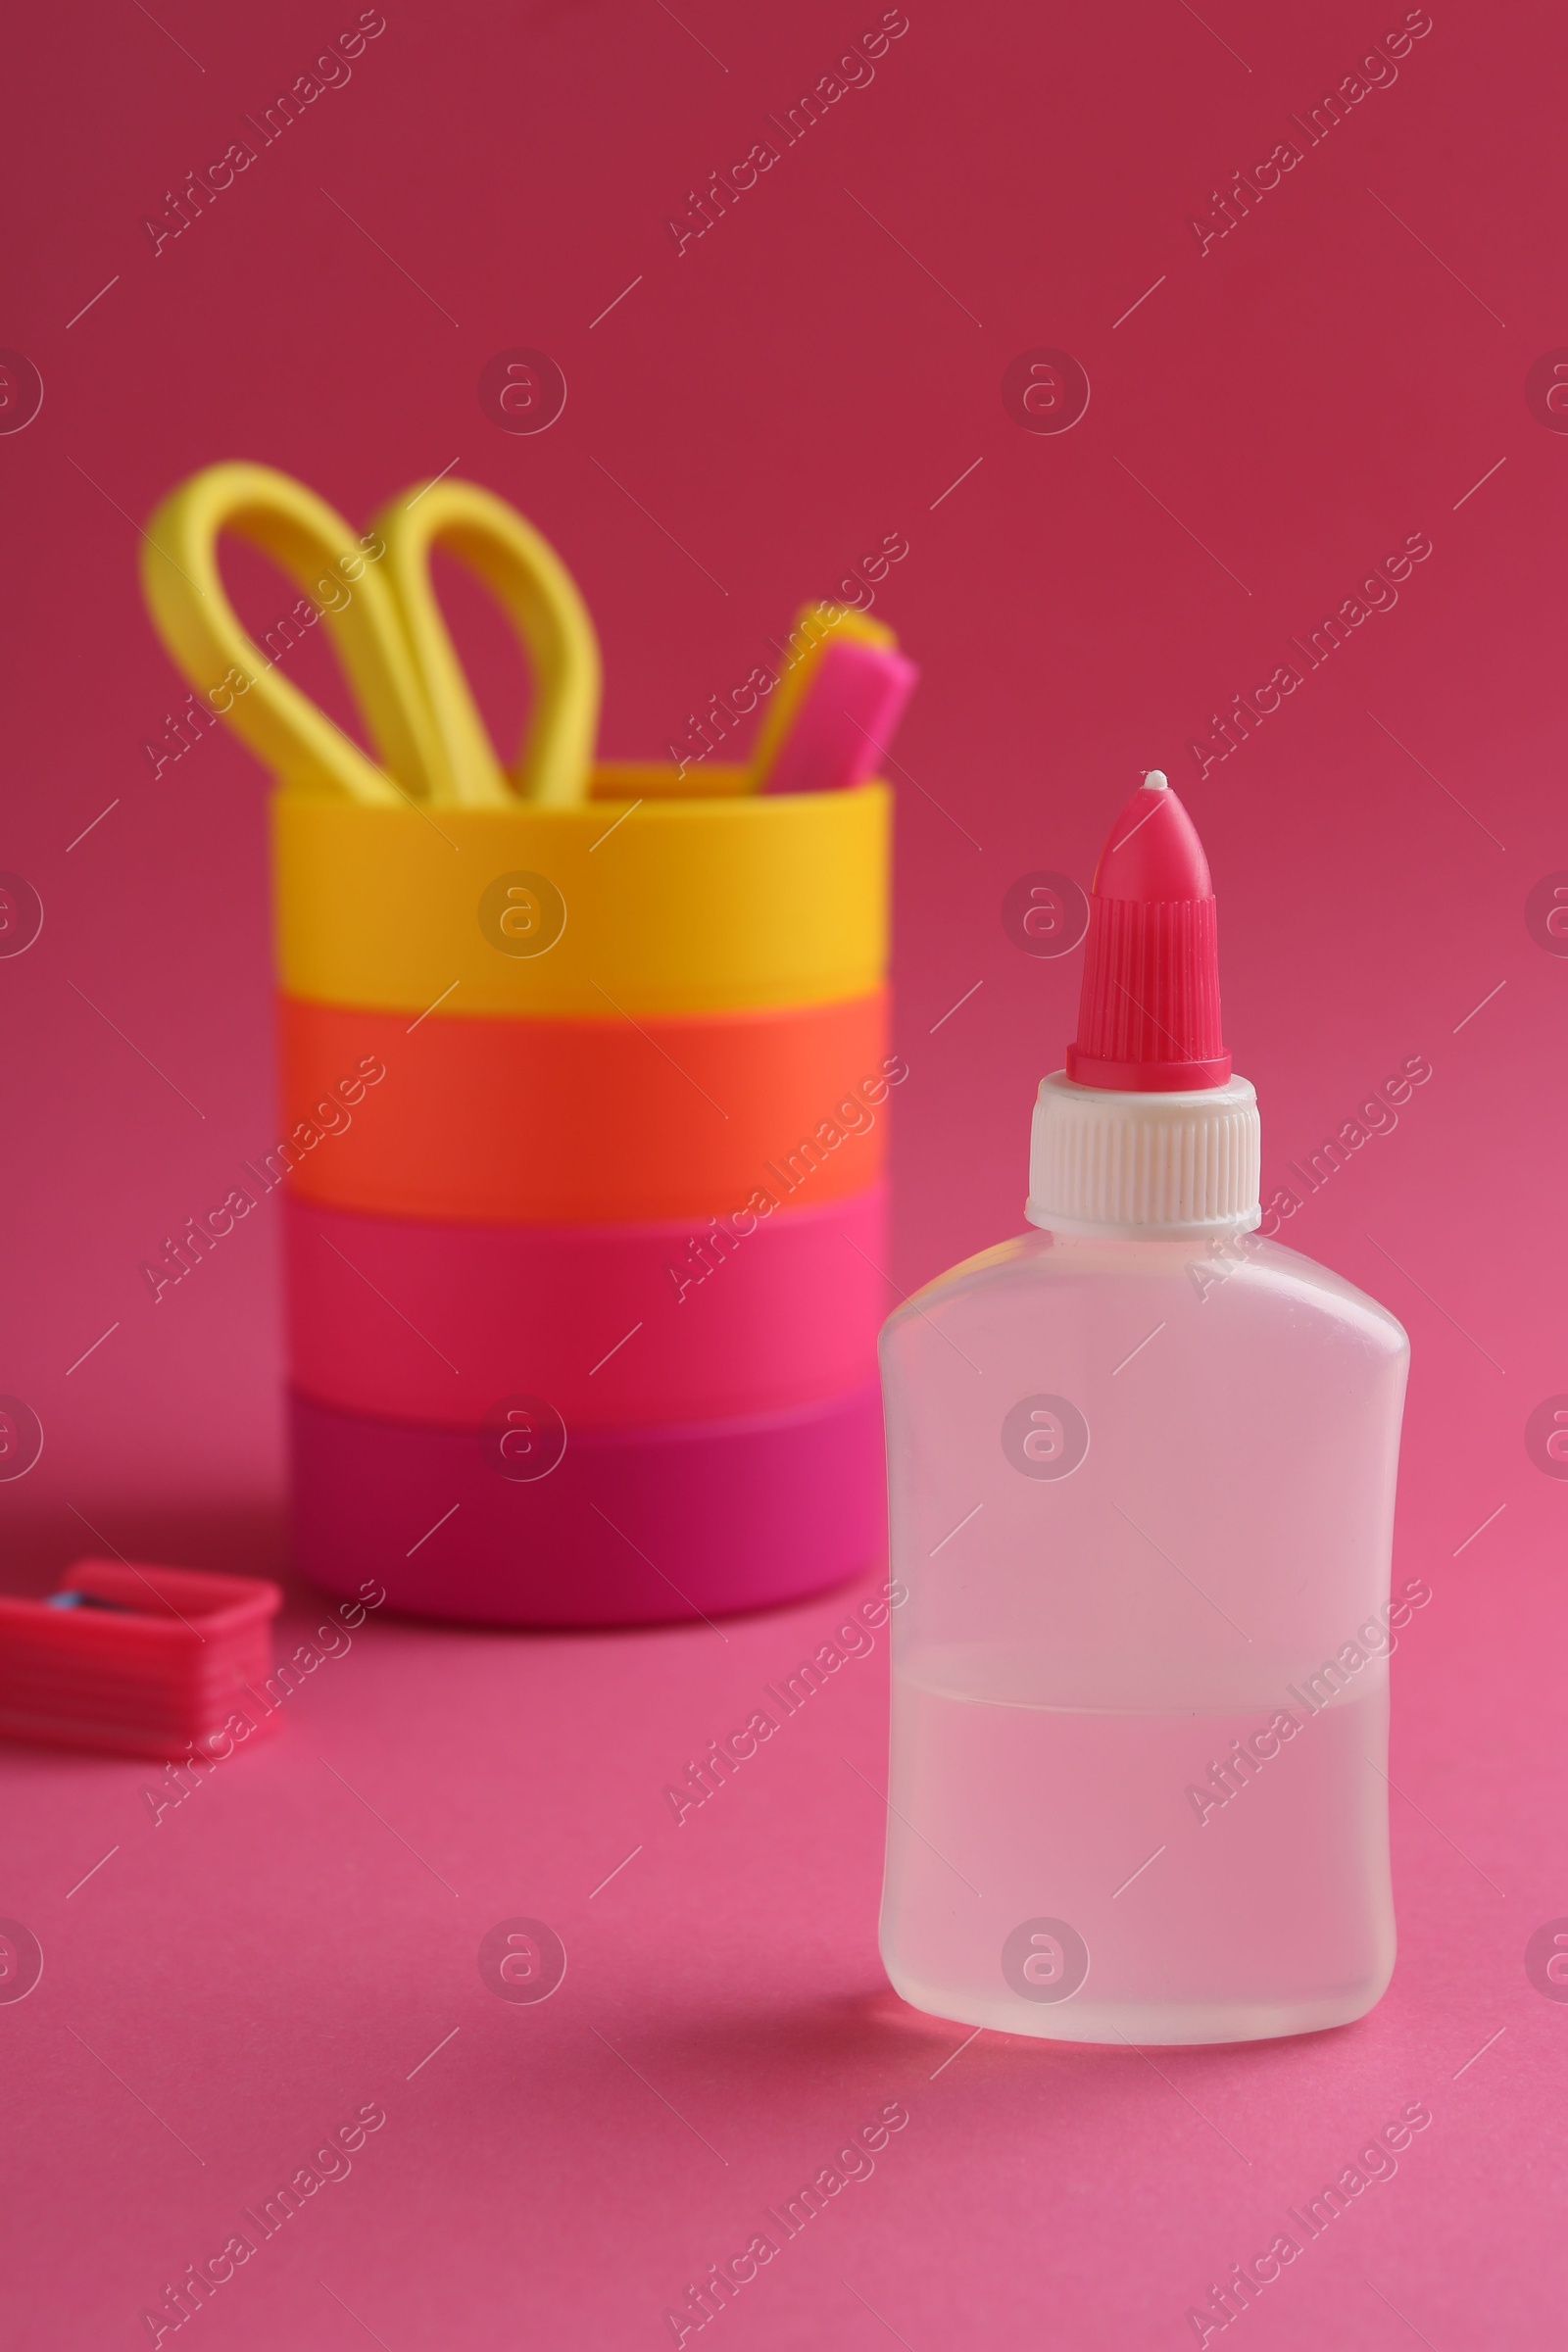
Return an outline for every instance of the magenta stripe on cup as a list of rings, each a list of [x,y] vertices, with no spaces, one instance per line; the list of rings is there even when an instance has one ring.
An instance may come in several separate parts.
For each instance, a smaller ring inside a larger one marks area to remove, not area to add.
[[[895,1297],[884,1275],[886,1187],[882,1180],[842,1200],[696,1223],[576,1226],[442,1224],[360,1215],[294,1198],[285,1202],[287,1305],[293,1385],[305,1395],[349,1412],[447,1427],[475,1428],[507,1396],[540,1397],[571,1427],[673,1423],[792,1409],[874,1380],[876,1334]]]
[[[293,1542],[296,1564],[327,1592],[357,1594],[373,1579],[396,1611],[469,1623],[549,1626],[687,1622],[792,1600],[844,1582],[885,1560],[886,1531],[880,1395],[875,1382],[799,1411],[695,1425],[532,1432],[546,1441],[531,1452],[519,1430],[426,1428],[334,1411],[296,1394],[291,1406]]]

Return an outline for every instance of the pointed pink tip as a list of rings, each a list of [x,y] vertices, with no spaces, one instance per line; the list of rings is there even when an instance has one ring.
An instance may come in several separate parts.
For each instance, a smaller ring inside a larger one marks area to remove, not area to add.
[[[1092,890],[1098,897],[1121,900],[1200,900],[1213,898],[1208,866],[1200,838],[1182,803],[1162,780],[1159,786],[1144,785],[1130,797],[1111,828],[1097,868]]]

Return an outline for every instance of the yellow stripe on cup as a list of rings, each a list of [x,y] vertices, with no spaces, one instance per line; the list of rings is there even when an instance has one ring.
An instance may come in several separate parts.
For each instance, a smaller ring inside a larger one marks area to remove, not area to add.
[[[615,1017],[825,1003],[878,989],[886,969],[891,794],[881,782],[830,794],[745,795],[743,769],[710,769],[677,781],[674,769],[618,767],[596,772],[593,799],[577,807],[382,807],[282,786],[272,798],[278,968],[283,989],[303,1000],[408,1012]]]

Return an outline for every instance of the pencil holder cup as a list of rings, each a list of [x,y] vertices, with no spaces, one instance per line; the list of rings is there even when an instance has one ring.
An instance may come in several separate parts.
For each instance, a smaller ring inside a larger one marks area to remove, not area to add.
[[[354,1594],[372,1573],[397,1609],[491,1624],[589,1626],[707,1617],[794,1598],[844,1580],[881,1557],[886,1531],[875,1337],[886,1310],[884,1172],[888,1102],[906,1068],[890,1050],[886,973],[891,794],[881,782],[833,793],[757,796],[738,767],[601,766],[579,807],[377,806],[285,785],[272,801],[284,1135],[261,1181],[284,1179],[295,1557],[327,1592]]]

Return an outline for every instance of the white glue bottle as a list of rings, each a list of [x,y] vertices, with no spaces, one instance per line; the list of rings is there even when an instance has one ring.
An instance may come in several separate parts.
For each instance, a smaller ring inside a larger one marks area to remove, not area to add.
[[[1221,1035],[1213,890],[1192,820],[1156,771],[1117,817],[1094,881],[1079,1029],[1064,1069],[1043,1080],[1034,1118],[1028,1231],[940,1277],[892,1316],[882,1337],[895,1576],[910,1595],[894,1619],[891,1770],[881,1949],[894,1987],[916,2008],[980,2027],[1065,2040],[1199,2043],[1291,2034],[1359,2018],[1386,1989],[1394,1960],[1387,1788],[1391,1528],[1409,1343],[1396,1318],[1332,1271],[1259,1238],[1259,1121],[1252,1085],[1233,1075]]]

